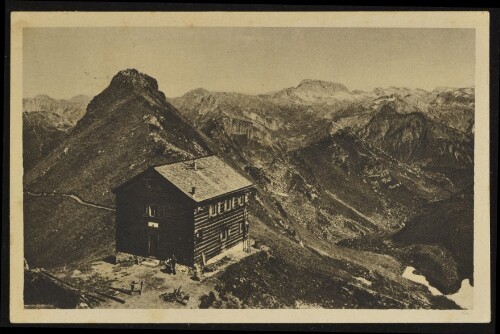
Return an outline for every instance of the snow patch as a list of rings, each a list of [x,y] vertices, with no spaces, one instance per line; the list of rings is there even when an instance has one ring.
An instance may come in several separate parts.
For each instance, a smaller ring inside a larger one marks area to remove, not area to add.
[[[455,302],[456,304],[465,309],[472,309],[473,305],[473,288],[470,283],[469,279],[464,279],[461,284],[461,287],[456,293],[448,295],[444,295],[447,298]],[[437,296],[444,296],[438,289],[430,285],[428,281],[425,276],[421,275],[415,274],[415,268],[408,265],[403,273],[402,277],[417,283],[424,285],[428,288],[432,295]]]
[[[368,286],[371,286],[372,284],[372,282],[362,277],[354,277],[355,279]]]
[[[472,309],[473,307],[473,288],[470,283],[469,279],[464,279],[461,284],[461,288],[455,294],[447,295],[447,298],[450,299],[463,308],[468,309]]]
[[[427,280],[425,276],[416,274],[415,272],[415,268],[410,266],[411,267],[406,267],[404,272],[403,273],[402,277],[404,278],[412,281],[426,286],[433,296],[441,296],[443,295],[439,290],[434,287],[430,285],[429,281]]]

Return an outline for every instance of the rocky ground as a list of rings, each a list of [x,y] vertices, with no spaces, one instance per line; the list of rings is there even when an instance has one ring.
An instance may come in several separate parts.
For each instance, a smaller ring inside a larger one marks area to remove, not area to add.
[[[80,290],[103,299],[100,301],[94,301],[88,306],[94,308],[135,308],[150,309],[173,308],[199,308],[202,301],[212,294],[215,298],[216,281],[215,277],[231,265],[249,256],[254,256],[259,253],[260,249],[255,249],[250,253],[243,251],[242,246],[238,245],[224,254],[218,261],[209,263],[201,277],[197,277],[192,268],[182,265],[177,265],[175,276],[167,270],[162,263],[154,266],[154,262],[146,261],[138,265],[132,261],[114,264],[112,259],[98,261],[74,268],[62,268],[51,273],[55,277],[65,283]],[[135,292],[131,292],[131,282],[144,282],[141,294],[136,284]],[[184,298],[178,301],[172,294],[178,288]],[[28,308],[36,308],[36,305],[32,304]],[[161,298],[163,294],[166,298]]]

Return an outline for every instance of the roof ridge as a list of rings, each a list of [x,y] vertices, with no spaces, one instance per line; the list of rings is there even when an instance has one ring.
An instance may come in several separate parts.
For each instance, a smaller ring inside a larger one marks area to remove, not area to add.
[[[204,158],[213,157],[211,156],[217,157],[220,159],[216,154],[210,154],[203,156],[194,158],[172,162],[164,164],[155,165],[151,165],[150,168],[155,168],[160,167],[167,166],[184,162],[187,162],[197,160]]]
[[[253,183],[222,159],[216,155],[210,155],[203,157],[180,161],[176,163],[158,166],[153,169],[173,185],[189,197],[198,202],[236,191],[253,185]],[[195,169],[191,168],[189,162],[201,159],[199,168]]]

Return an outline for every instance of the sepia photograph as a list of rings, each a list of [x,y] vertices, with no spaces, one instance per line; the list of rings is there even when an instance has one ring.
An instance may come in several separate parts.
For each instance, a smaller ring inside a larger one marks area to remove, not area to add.
[[[436,13],[139,13],[12,13],[11,150],[11,220],[11,320],[65,322],[198,322],[274,322],[412,322],[460,322],[489,321],[489,158],[488,14],[483,12]],[[235,309],[245,313],[223,313]]]

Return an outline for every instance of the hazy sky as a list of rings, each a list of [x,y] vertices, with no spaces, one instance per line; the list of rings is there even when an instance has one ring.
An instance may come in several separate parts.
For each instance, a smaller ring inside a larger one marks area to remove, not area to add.
[[[350,89],[370,90],[376,87],[401,86],[431,90],[440,86],[464,87],[474,85],[475,59],[475,31],[471,29],[398,29],[372,28],[156,28],[25,28],[23,34],[23,95],[28,98],[42,93],[57,98],[67,98],[80,94],[94,96],[103,90],[118,71],[127,68],[135,68],[157,79],[161,90],[169,97],[179,96],[192,89],[200,87],[216,91],[235,91],[254,94],[295,86],[303,79],[318,79],[342,83]]]

